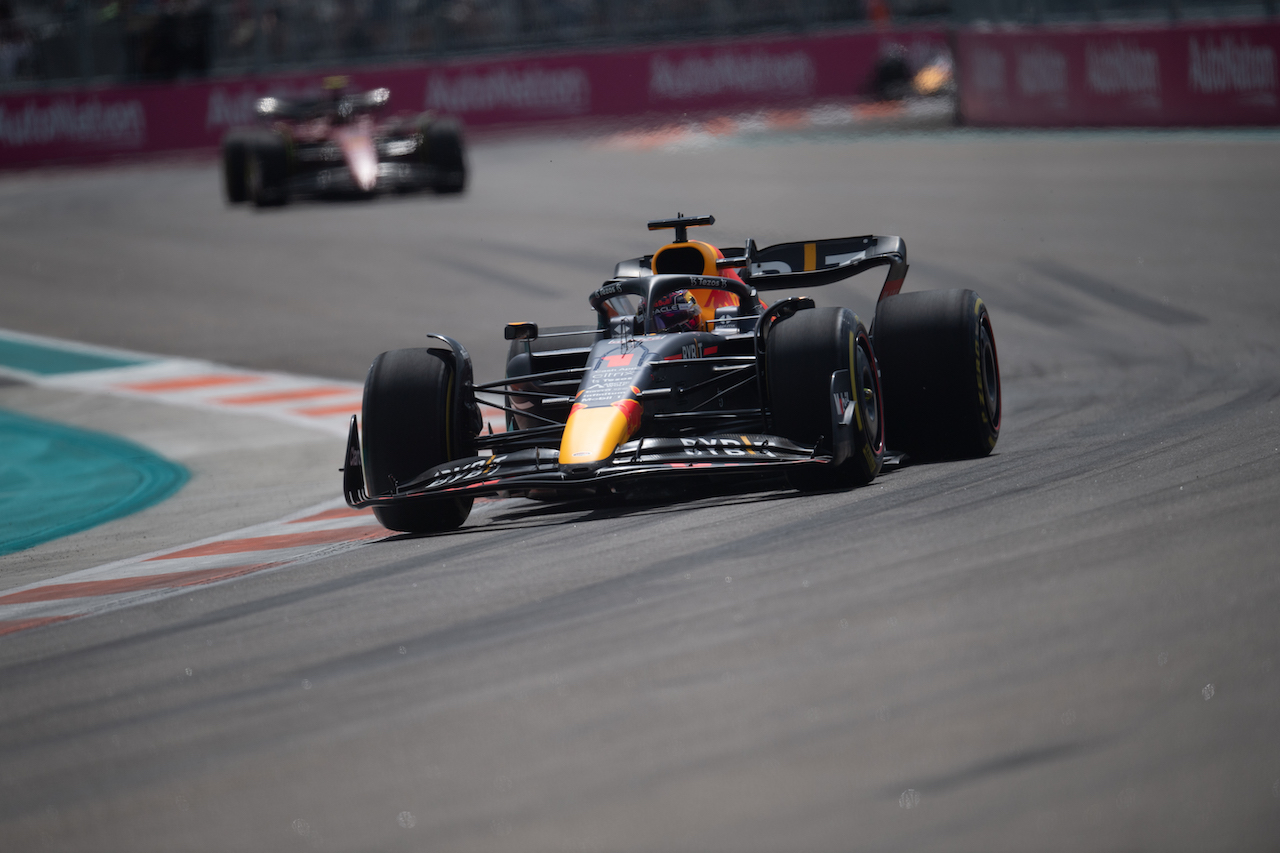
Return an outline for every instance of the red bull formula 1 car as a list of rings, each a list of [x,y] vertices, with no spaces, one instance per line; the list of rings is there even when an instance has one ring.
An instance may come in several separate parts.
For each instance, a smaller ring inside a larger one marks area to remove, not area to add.
[[[369,195],[384,191],[403,192],[430,189],[438,193],[460,193],[466,187],[467,171],[463,139],[457,120],[432,114],[382,116],[391,93],[385,87],[357,94],[344,93],[345,78],[326,79],[326,94],[311,99],[260,98],[255,105],[262,126],[232,130],[222,142],[223,173],[226,198],[233,203],[251,201],[259,207],[281,205],[298,196]]]
[[[371,507],[384,527],[424,533],[455,528],[465,521],[476,496],[501,494],[553,498],[622,493],[676,478],[747,478],[786,483],[801,490],[843,488],[868,483],[880,472],[889,446],[895,453],[923,459],[978,457],[992,452],[1000,431],[1001,403],[998,361],[990,316],[973,290],[900,292],[908,268],[905,243],[894,236],[866,236],[725,249],[688,238],[688,227],[713,224],[713,216],[650,221],[649,230],[674,229],[676,238],[653,254],[617,263],[613,277],[588,296],[597,318],[593,326],[540,330],[535,323],[509,323],[506,378],[476,385],[469,356],[461,343],[442,335],[429,335],[429,347],[382,352],[371,364],[363,393],[363,437],[353,416],[343,472],[346,501],[353,507]],[[889,267],[870,330],[847,308],[818,307],[806,296],[789,296],[766,305],[763,294],[826,285],[879,266]],[[479,401],[506,411],[506,431],[483,433]]]

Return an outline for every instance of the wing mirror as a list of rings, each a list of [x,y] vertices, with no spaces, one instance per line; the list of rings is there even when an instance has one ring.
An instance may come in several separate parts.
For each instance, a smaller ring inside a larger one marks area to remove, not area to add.
[[[507,324],[504,330],[504,338],[509,341],[513,340],[532,341],[538,339],[538,327],[536,323],[528,322],[517,322]]]

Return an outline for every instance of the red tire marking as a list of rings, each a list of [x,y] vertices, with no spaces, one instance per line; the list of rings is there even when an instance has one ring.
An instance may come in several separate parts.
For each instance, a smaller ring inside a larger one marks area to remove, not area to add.
[[[360,414],[362,406],[360,402],[353,402],[340,405],[336,405],[323,407],[316,407],[294,410],[299,414],[307,416],[322,416],[342,414]]]
[[[352,388],[328,386],[324,387],[305,388],[279,392],[244,395],[219,399],[215,402],[228,405],[253,405],[298,400],[305,400],[310,398],[352,393]]]
[[[288,522],[291,524],[297,524],[327,520],[366,516],[372,515],[372,509],[355,509],[348,507],[340,507]]]
[[[125,384],[122,387],[132,390],[148,392],[160,392],[255,382],[261,382],[263,377],[240,375],[215,374],[209,375]]]
[[[283,534],[217,541],[153,557],[148,562],[153,561],[278,549],[373,539],[388,535],[389,531],[379,525],[289,534]]]
[[[14,604],[50,601],[197,585],[247,574],[281,565],[281,563],[263,563],[244,566],[226,567],[93,581],[53,584],[0,596],[0,604]]]

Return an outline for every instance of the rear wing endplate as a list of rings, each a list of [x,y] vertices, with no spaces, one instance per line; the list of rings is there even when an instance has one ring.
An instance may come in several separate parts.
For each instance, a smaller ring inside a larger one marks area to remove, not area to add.
[[[740,277],[758,291],[764,291],[819,286],[840,281],[875,267],[888,266],[889,271],[877,301],[900,292],[908,268],[905,242],[898,236],[864,236],[778,244],[757,250],[750,239],[740,258],[725,258],[721,266],[737,266],[737,261],[741,261]]]

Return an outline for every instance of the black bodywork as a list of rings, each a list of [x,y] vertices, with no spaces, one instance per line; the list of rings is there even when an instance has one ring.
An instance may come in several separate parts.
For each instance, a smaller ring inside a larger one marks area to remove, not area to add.
[[[828,370],[830,417],[825,429],[805,442],[778,433],[772,402],[769,349],[772,329],[798,312],[814,309],[813,299],[789,297],[763,307],[761,293],[833,283],[880,266],[889,267],[881,298],[897,293],[907,272],[905,243],[896,236],[868,236],[781,244],[758,250],[750,240],[743,249],[726,249],[718,267],[741,270],[739,278],[698,275],[653,275],[649,255],[618,263],[614,276],[588,297],[597,317],[596,328],[539,334],[535,324],[511,324],[506,331],[512,342],[506,378],[475,385],[466,349],[448,337],[432,335],[432,346],[447,349],[454,364],[455,399],[462,403],[474,454],[441,463],[402,483],[366,484],[357,419],[351,419],[343,491],[353,508],[454,496],[508,495],[569,496],[600,491],[625,492],[631,485],[675,477],[768,477],[842,466],[856,450],[855,434],[864,427],[857,405],[851,354],[847,369]],[[663,294],[686,289],[728,290],[739,299],[737,308],[720,308],[710,331],[655,334],[651,309],[635,314],[636,301],[651,307]],[[610,406],[633,418],[632,429],[601,457],[575,461],[571,448],[562,446],[571,410]],[[482,435],[477,400],[507,412],[507,431]],[[685,241],[684,226],[711,223],[711,216],[653,222],[649,227],[676,227],[678,243]],[[851,313],[871,365],[866,394],[879,398],[878,374],[861,326]],[[870,476],[881,467],[878,455]]]

